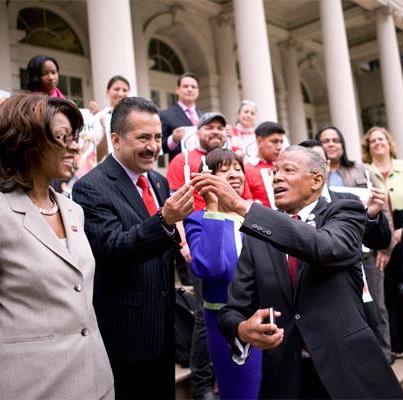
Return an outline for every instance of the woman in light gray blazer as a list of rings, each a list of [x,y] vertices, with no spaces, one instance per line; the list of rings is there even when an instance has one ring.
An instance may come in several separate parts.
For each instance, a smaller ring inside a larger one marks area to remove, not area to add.
[[[84,219],[81,207],[54,191],[49,185],[50,179],[67,179],[71,177],[78,148],[78,133],[84,123],[78,108],[68,100],[40,95],[21,94],[10,98],[0,105],[0,399],[114,399],[113,378],[109,362],[98,327],[92,303],[94,268],[94,259],[83,228]]]

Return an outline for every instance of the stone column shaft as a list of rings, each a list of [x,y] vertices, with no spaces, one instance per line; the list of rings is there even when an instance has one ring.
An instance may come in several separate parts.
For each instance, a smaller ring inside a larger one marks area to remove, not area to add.
[[[299,75],[296,52],[295,48],[295,44],[290,41],[281,46],[282,56],[283,61],[287,94],[288,122],[291,141],[292,144],[297,144],[302,141],[307,139],[307,132],[305,112],[300,80]]]
[[[236,114],[240,104],[240,92],[238,86],[238,79],[236,69],[236,58],[234,50],[235,44],[231,24],[229,17],[221,16],[214,21],[214,30],[216,39],[216,54],[218,65],[218,71],[220,76],[219,85],[221,111],[226,117],[229,123],[234,123]]]
[[[134,44],[136,76],[138,92],[138,95],[146,98],[150,100],[149,68],[148,63],[148,50],[149,42],[146,42],[145,36],[143,32],[143,22],[141,18],[139,7],[142,5],[135,1],[131,3],[132,7],[133,25],[133,32]]]
[[[112,1],[104,0],[87,0],[89,33],[91,52],[91,62],[94,91],[95,98],[99,103],[101,107],[107,105],[105,94],[107,83],[111,77],[118,74],[123,76],[130,82],[131,88],[131,94],[137,94],[136,76],[133,41],[133,35],[129,0],[116,0]]]
[[[320,14],[324,51],[327,86],[332,124],[339,128],[345,137],[347,151],[349,159],[350,158],[361,162],[360,139],[360,134],[351,67],[342,7],[341,0],[320,0]]]
[[[233,0],[235,20],[235,25],[239,63],[242,86],[242,98],[257,102],[258,111],[258,121],[270,120],[277,121],[277,116],[273,78],[270,55],[269,45],[263,0]]]
[[[9,40],[8,17],[8,12],[5,0],[0,0],[0,72],[0,90],[4,90],[10,92],[12,91],[11,59],[10,46]]]
[[[380,9],[376,14],[376,26],[379,49],[382,83],[387,117],[388,129],[394,137],[397,143],[399,156],[403,158],[403,135],[402,131],[403,123],[403,109],[401,99],[403,99],[403,83],[401,63],[393,16],[385,9]]]

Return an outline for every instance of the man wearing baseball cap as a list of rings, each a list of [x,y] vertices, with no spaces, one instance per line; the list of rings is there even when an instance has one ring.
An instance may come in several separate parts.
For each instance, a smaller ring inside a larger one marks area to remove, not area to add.
[[[226,141],[226,135],[225,131],[226,121],[224,116],[217,112],[211,112],[203,115],[199,120],[197,126],[197,134],[199,141],[199,145],[193,150],[188,152],[188,159],[191,173],[198,172],[201,161],[201,157],[216,148],[223,147]],[[185,183],[184,171],[185,161],[184,153],[180,153],[172,160],[168,167],[167,173],[167,177],[171,191],[173,192],[182,187]],[[205,203],[203,199],[198,193],[194,192],[195,210],[200,210],[205,207]]]

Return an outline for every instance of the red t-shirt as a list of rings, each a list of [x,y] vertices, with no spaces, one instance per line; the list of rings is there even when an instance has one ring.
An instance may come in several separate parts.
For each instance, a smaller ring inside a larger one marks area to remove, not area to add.
[[[260,171],[264,168],[272,169],[273,165],[274,164],[267,162],[259,160],[258,165],[246,164],[245,169],[245,174],[246,180],[248,184],[252,199],[260,201],[264,206],[270,207],[270,203],[267,194],[264,184],[262,176]]]
[[[185,161],[183,153],[179,153],[181,154],[176,155],[169,165],[167,171],[167,179],[171,190],[175,191],[182,187],[185,183],[184,173],[184,169]],[[190,173],[198,172],[200,167],[201,161],[201,156],[207,154],[207,152],[197,149],[188,152],[188,156],[190,171]],[[206,205],[204,200],[198,192],[194,191],[193,193],[195,209],[196,211],[205,209]],[[246,179],[245,180],[245,186],[244,191],[242,197],[246,199],[251,199],[252,197]]]
[[[184,171],[185,159],[183,153],[178,153],[170,163],[167,170],[167,179],[171,190],[175,191],[181,188],[185,184]],[[191,173],[198,172],[201,162],[201,156],[207,154],[206,152],[198,149],[196,149],[188,152],[188,156],[190,171]],[[205,208],[205,203],[204,199],[200,196],[198,192],[193,192],[195,208],[195,210],[201,210]]]

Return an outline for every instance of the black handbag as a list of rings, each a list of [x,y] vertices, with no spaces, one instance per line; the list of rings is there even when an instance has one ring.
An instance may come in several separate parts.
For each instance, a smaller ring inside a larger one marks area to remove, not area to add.
[[[192,341],[192,337],[195,318],[196,302],[195,296],[181,287],[176,289],[175,316],[175,337],[176,343],[175,362],[183,367],[189,367]]]

